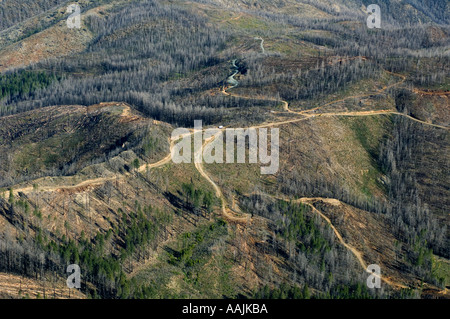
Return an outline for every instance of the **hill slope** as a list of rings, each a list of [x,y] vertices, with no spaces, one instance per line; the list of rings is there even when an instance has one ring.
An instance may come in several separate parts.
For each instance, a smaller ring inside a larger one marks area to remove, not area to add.
[[[382,1],[384,29],[368,30],[365,25],[364,1],[138,1],[82,1],[83,26],[79,31],[65,28],[65,5],[62,1],[23,16],[19,6],[8,12],[0,37],[0,279],[0,296],[19,298],[25,294],[16,284],[21,275],[32,289],[25,293],[43,296],[45,285],[51,278],[57,287],[63,282],[67,263],[79,263],[86,279],[77,297],[126,298],[223,298],[285,296],[328,298],[448,298],[449,220],[448,148],[449,144],[449,33],[446,1]],[[261,175],[259,164],[174,164],[169,156],[175,142],[169,139],[174,128],[181,126],[191,127],[200,118],[205,127],[280,128],[280,168],[275,175]],[[380,264],[384,288],[375,290],[366,288],[366,265]],[[9,8],[14,3],[3,0],[0,8]],[[44,23],[36,29],[34,22],[44,17]]]

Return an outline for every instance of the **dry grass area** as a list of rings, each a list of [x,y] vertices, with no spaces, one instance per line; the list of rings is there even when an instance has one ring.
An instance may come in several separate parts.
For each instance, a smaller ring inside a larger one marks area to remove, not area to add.
[[[92,15],[102,16],[107,11],[118,3],[99,6],[82,13],[82,24],[80,29],[69,29],[65,19],[59,20],[66,15],[66,7],[63,6],[47,13],[32,18],[7,30],[0,33],[0,72],[7,70],[30,65],[46,59],[69,55],[83,51],[94,36],[83,23],[83,20]],[[45,29],[30,35],[26,36],[27,32],[34,32],[36,25],[42,22],[54,24]],[[82,0],[77,3],[83,8],[90,5],[91,0]]]
[[[317,117],[312,119],[287,126],[281,128],[280,133],[282,149],[280,151],[280,170],[285,174],[297,173],[300,177],[307,172],[311,179],[323,178],[331,183],[334,180],[339,180],[342,188],[348,188],[356,194],[374,195],[382,196],[378,187],[374,183],[375,179],[364,178],[365,175],[380,175],[373,165],[373,161],[365,146],[358,138],[357,133],[346,123],[342,121],[340,117]],[[378,129],[387,119],[383,118],[372,117],[363,119],[374,135],[382,136],[383,131]],[[378,139],[374,137],[374,144]]]
[[[290,124],[277,126],[280,130],[280,168],[276,176],[265,176],[260,174],[260,164],[248,164],[248,153],[246,159],[246,164],[229,163],[217,164],[205,164],[205,169],[217,184],[222,188],[230,203],[233,191],[245,195],[259,189],[275,195],[281,191],[279,182],[277,185],[277,176],[296,176],[304,178],[312,182],[321,178],[331,184],[338,179],[342,188],[346,188],[359,196],[372,196],[384,198],[384,194],[377,182],[382,176],[375,164],[369,151],[376,150],[385,131],[385,124],[390,121],[388,117],[380,116],[357,118],[333,116],[335,117],[316,117]],[[369,137],[361,140],[361,136]],[[299,194],[300,197],[308,194]]]
[[[450,122],[450,92],[446,91],[423,91],[418,89],[414,89],[414,101],[410,107],[410,111],[411,115],[417,118],[426,122],[431,123],[447,126],[449,126]]]
[[[0,51],[0,72],[19,67],[24,67],[38,62],[44,59],[52,58],[71,54],[83,51],[91,40],[93,36],[85,27],[78,29],[71,29],[67,28],[65,20],[53,26],[16,43],[8,46]]]
[[[87,297],[77,289],[68,289],[64,280],[60,278],[55,282],[48,280],[45,281],[28,278],[11,274],[0,273],[0,299],[15,299],[28,298],[35,299],[39,298],[54,299],[84,299]]]

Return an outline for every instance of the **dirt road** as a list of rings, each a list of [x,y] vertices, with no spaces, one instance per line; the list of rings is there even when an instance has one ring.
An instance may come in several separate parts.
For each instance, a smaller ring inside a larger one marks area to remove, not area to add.
[[[336,116],[370,116],[384,114],[394,114],[407,117],[417,122],[439,128],[448,130],[450,128],[422,121],[401,113],[390,110],[351,112],[330,112],[318,114],[310,114],[310,112],[329,105],[344,101],[351,98],[356,98],[373,95],[373,93],[348,97],[338,100],[330,102],[315,108],[302,111],[293,111],[289,109],[289,103],[286,101],[280,101],[274,98],[263,98],[268,101],[278,101],[283,104],[283,108],[286,112],[299,115],[302,117],[285,120],[275,121],[249,127],[256,129],[293,123],[317,117]],[[229,220],[237,222],[247,223],[251,222],[251,216],[246,213],[244,217],[237,216],[228,209],[226,200],[220,188],[206,171],[203,164],[203,160],[196,160],[195,165],[198,172],[210,183],[214,190],[217,198],[221,201],[221,210],[224,217]],[[330,225],[341,244],[353,253],[362,267],[366,270],[367,266],[360,252],[356,249],[344,241],[341,235],[334,226],[329,218],[315,208],[311,201],[316,200],[323,200],[334,205],[339,205],[340,201],[336,199],[306,198],[297,200],[308,205]],[[105,178],[99,178],[89,179],[75,185],[63,186],[42,187],[38,190],[53,191],[57,191],[60,189],[68,189],[86,186],[91,186],[100,185],[109,180],[115,180],[117,177],[107,177]],[[141,165],[138,169],[139,172],[159,167],[168,164],[171,160],[173,149],[176,141],[170,140],[170,152],[166,157],[156,163]],[[402,78],[402,81],[384,87],[376,93],[378,94],[404,82],[407,77],[386,71],[387,72]],[[261,98],[242,96],[227,92],[228,89],[224,87],[221,92],[226,95],[250,99],[261,99]],[[33,187],[29,186],[14,190],[15,195],[19,192],[28,193],[33,192]],[[392,282],[388,278],[382,277],[382,280],[394,287],[401,288],[407,288],[400,284]],[[198,150],[194,154],[195,159],[201,159],[202,150]],[[203,148],[213,141],[214,137],[204,140]],[[130,116],[130,109],[125,108],[122,116]],[[192,135],[199,132],[191,131],[188,135]]]

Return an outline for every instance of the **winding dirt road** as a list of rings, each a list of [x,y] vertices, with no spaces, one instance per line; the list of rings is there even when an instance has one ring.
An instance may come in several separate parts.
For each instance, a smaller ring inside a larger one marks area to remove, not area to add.
[[[256,40],[260,40],[261,41],[260,46],[262,53],[265,54],[265,50],[264,45],[265,40],[261,37],[256,37],[254,39]]]
[[[197,151],[194,156],[197,160],[193,162],[195,162],[195,166],[197,170],[213,187],[215,191],[216,197],[220,200],[222,213],[225,218],[231,221],[248,223],[252,217],[248,214],[244,217],[240,217],[228,212],[227,203],[226,205],[226,200],[220,188],[205,171],[202,158],[202,151],[208,144],[212,142],[216,137],[212,136],[204,142],[202,149]]]
[[[326,221],[329,225],[335,234],[341,244],[351,252],[357,259],[363,270],[370,274],[380,278],[383,281],[391,286],[398,288],[409,288],[405,286],[405,285],[391,281],[388,277],[384,276],[380,276],[373,274],[367,270],[368,265],[367,265],[362,256],[362,253],[352,246],[344,241],[343,237],[332,223],[330,219],[324,214],[315,207],[311,202],[312,200],[315,201],[320,200],[325,202],[332,203],[336,206],[336,203],[340,203],[340,201],[336,199],[322,198],[302,198],[293,202],[300,202],[307,205],[311,207],[313,211]]]
[[[261,128],[287,124],[297,122],[315,117],[326,116],[369,116],[385,114],[393,114],[406,117],[420,123],[447,130],[450,128],[443,126],[425,122],[405,114],[390,110],[367,111],[353,112],[330,112],[318,114],[310,114],[308,113],[323,107],[345,101],[352,98],[360,98],[382,93],[393,87],[403,84],[406,80],[406,76],[390,72],[385,70],[386,72],[395,76],[401,77],[401,81],[384,87],[375,93],[369,93],[346,97],[346,98],[330,102],[315,108],[302,111],[294,111],[290,110],[288,101],[280,100],[273,98],[264,98],[264,100],[282,102],[283,108],[286,112],[301,115],[302,118],[267,123],[250,127],[248,128]],[[362,256],[362,253],[352,246],[345,242],[342,236],[327,216],[314,207],[311,201],[321,200],[336,205],[341,204],[340,200],[327,198],[303,198],[296,200],[311,207],[313,211],[326,221],[332,229],[341,244],[349,250],[356,258],[363,269],[368,273],[372,275],[377,276],[367,270],[367,265]],[[216,190],[216,195],[222,199],[222,207],[223,213],[229,217],[229,215],[226,210],[226,205],[225,200],[220,189],[205,171],[202,163],[196,165],[198,170],[213,186]],[[395,282],[384,276],[380,276],[380,279],[390,286],[398,288],[407,288],[405,285]],[[239,98],[252,99],[252,97],[244,96],[226,92],[234,86],[229,88],[223,87],[221,91],[225,95]],[[210,142],[208,140],[205,145]],[[257,99],[261,99],[259,96]]]
[[[406,77],[401,75],[385,71],[403,79],[401,81],[382,88],[376,93],[370,93],[353,96],[327,103],[318,107],[302,111],[293,111],[289,109],[289,102],[268,97],[266,98],[242,96],[226,92],[237,85],[227,88],[222,88],[221,92],[226,95],[240,98],[253,99],[263,99],[267,101],[277,101],[283,103],[283,108],[286,112],[296,114],[302,117],[296,118],[274,122],[265,123],[249,127],[255,129],[288,124],[322,116],[369,116],[385,114],[394,114],[406,117],[417,122],[439,128],[448,130],[448,127],[425,122],[404,114],[390,110],[351,112],[330,112],[318,114],[309,114],[311,112],[329,105],[341,102],[351,98],[358,98],[381,93],[406,81]],[[251,221],[251,217],[248,213],[241,217],[232,212],[227,206],[226,200],[219,186],[214,181],[206,171],[203,164],[203,160],[196,160],[195,165],[198,172],[210,183],[214,190],[217,198],[221,201],[221,210],[224,217],[228,220],[247,224]],[[330,219],[314,207],[311,200],[322,200],[337,204],[341,202],[337,199],[307,198],[297,200],[308,205],[329,224],[341,244],[353,253],[364,270],[367,271],[367,265],[359,251],[344,241],[341,235],[332,223]],[[64,186],[40,187],[39,190],[50,191],[58,191],[62,189],[72,189],[87,186],[93,186],[102,184],[109,180],[115,180],[115,177],[99,178],[89,179],[74,185]],[[161,160],[155,163],[141,165],[138,169],[139,172],[163,166],[171,162],[172,154],[176,140],[170,140],[170,153]],[[404,285],[390,281],[388,278],[382,277],[381,279],[388,284],[394,287],[401,288],[406,288]],[[14,190],[15,195],[19,192],[27,193],[34,192],[33,187],[29,186]],[[214,140],[214,136],[204,141],[202,149]],[[130,116],[130,110],[124,107],[123,116]],[[202,157],[201,149],[193,154],[198,159]],[[192,130],[188,135],[199,133]],[[261,46],[264,40],[262,39]],[[223,134],[223,129],[220,133]]]

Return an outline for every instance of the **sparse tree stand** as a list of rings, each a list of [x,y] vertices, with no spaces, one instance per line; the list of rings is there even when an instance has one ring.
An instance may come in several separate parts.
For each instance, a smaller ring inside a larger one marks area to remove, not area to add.
[[[135,173],[137,174],[138,170],[140,166],[140,162],[138,158],[137,158],[132,162],[132,166],[133,168]]]
[[[138,158],[136,158],[132,163],[132,167],[136,178],[137,177],[138,177],[140,165],[140,162]],[[140,196],[139,195],[139,183],[136,183],[136,188],[135,186],[136,193],[136,197]]]
[[[13,188],[9,188],[9,202],[12,206],[14,203],[14,195]]]
[[[303,290],[303,298],[306,299],[310,299],[310,295],[309,288],[307,283],[305,283]]]

